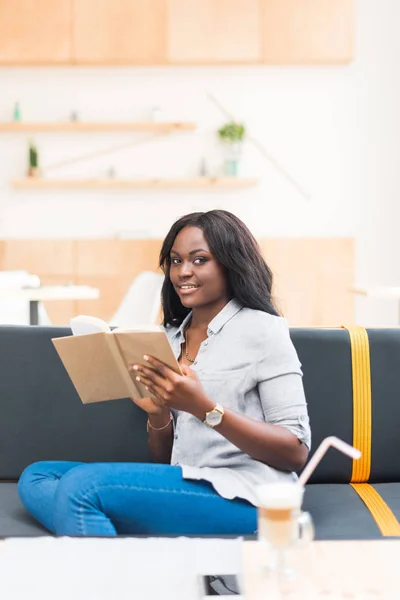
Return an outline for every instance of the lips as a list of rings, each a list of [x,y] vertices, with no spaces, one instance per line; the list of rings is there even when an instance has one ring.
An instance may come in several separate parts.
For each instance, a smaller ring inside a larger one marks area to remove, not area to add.
[[[181,295],[186,295],[194,293],[198,290],[200,286],[195,284],[182,284],[178,286],[177,287],[177,292]]]

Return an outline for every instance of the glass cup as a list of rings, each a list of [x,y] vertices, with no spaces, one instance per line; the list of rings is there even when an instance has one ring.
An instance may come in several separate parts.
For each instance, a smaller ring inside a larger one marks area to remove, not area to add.
[[[278,482],[262,485],[257,488],[258,506],[258,539],[268,547],[268,561],[267,566],[268,570],[275,573],[281,578],[286,580],[294,578],[296,574],[295,570],[289,563],[289,554],[292,549],[301,546],[305,546],[314,539],[314,528],[310,514],[301,511],[304,488],[295,482]]]

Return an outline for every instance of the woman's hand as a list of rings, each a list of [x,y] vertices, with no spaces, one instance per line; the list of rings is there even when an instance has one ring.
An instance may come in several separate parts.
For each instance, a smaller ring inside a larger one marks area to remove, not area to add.
[[[181,365],[182,375],[176,373],[166,365],[153,357],[143,356],[148,366],[137,364],[133,365],[133,370],[137,372],[137,380],[144,384],[149,391],[155,396],[154,402],[169,410],[171,408],[192,414],[203,421],[206,412],[214,408],[215,403],[207,397],[201,384],[195,372],[185,365]]]
[[[138,399],[132,397],[131,400],[140,408],[146,412],[151,425],[155,428],[164,427],[164,425],[168,424],[170,420],[170,410],[166,406],[156,399],[149,397]]]
[[[132,397],[132,401],[149,415],[161,416],[165,413],[169,416],[169,410],[165,406],[165,405],[158,400],[150,397],[136,399]]]

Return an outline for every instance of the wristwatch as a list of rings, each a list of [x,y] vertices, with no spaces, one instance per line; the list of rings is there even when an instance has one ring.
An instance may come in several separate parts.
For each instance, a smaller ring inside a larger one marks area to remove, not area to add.
[[[216,405],[211,411],[207,412],[205,418],[203,422],[204,423],[213,428],[219,425],[222,421],[224,414],[224,409],[221,405],[217,403]]]

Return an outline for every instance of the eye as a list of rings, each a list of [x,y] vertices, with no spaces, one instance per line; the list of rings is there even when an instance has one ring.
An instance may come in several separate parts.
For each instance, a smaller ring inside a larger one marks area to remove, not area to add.
[[[194,260],[194,264],[200,265],[206,263],[207,261],[207,259],[203,257],[198,257]]]
[[[178,258],[172,258],[171,256],[171,264],[176,265],[180,264],[180,259]]]

